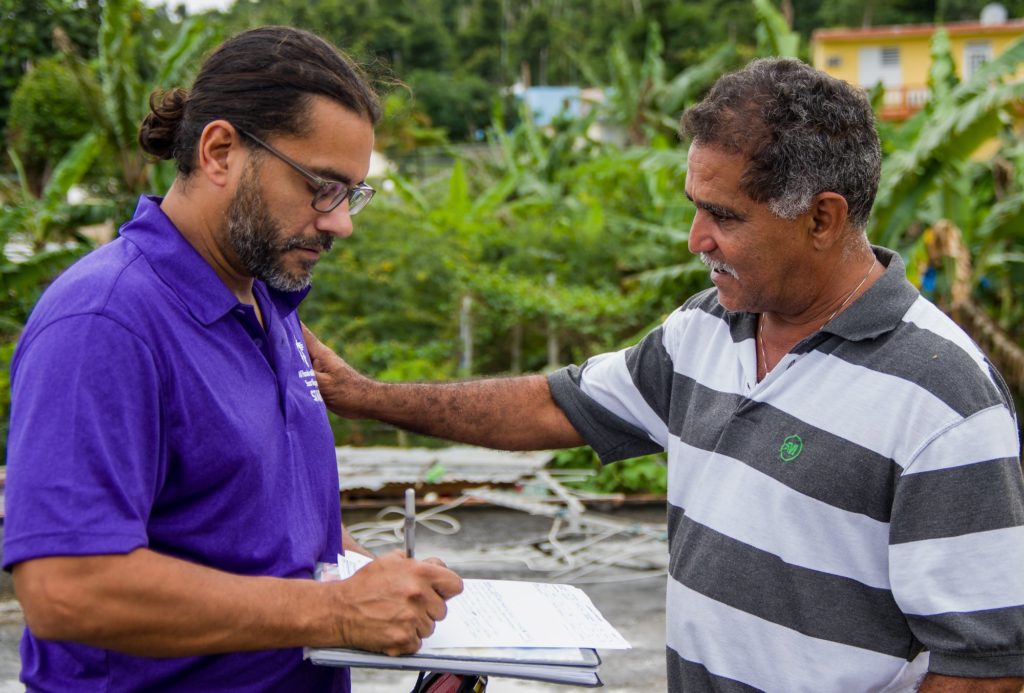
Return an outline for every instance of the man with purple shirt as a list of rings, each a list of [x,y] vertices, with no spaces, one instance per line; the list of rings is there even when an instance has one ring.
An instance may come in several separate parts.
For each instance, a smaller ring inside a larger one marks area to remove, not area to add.
[[[308,32],[269,26],[231,38],[206,60],[191,92],[178,89],[154,98],[138,139],[147,152],[176,162],[179,175],[165,198],[144,197],[118,239],[76,263],[51,286],[34,311],[18,346],[12,369],[12,411],[8,460],[4,568],[12,571],[28,624],[22,642],[23,680],[31,690],[349,690],[348,671],[314,667],[302,659],[301,647],[343,645],[396,654],[415,651],[445,613],[445,600],[461,590],[460,578],[435,561],[414,561],[396,552],[379,558],[347,581],[321,584],[312,579],[317,562],[333,562],[341,547],[357,548],[342,532],[333,440],[296,313],[319,255],[352,231],[351,219],[374,194],[364,183],[380,104],[355,67],[330,45]]]

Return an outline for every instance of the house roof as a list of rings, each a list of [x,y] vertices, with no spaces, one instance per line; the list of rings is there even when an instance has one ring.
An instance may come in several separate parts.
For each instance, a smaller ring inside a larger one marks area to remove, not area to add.
[[[933,24],[900,25],[857,28],[817,29],[812,34],[812,40],[816,42],[830,41],[835,42],[891,39],[909,37],[930,37],[939,27],[944,28],[951,36],[966,35],[989,35],[1024,34],[1024,19],[1013,19],[998,24],[982,23],[977,21],[961,22],[953,22],[939,25]]]

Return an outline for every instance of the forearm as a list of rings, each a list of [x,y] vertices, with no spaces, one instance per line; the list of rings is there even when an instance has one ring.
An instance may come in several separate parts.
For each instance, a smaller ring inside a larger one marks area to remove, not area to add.
[[[376,419],[413,431],[447,439],[494,448],[517,450],[561,448],[582,445],[583,441],[553,399],[545,376],[530,376],[432,384],[392,384],[363,379],[357,396],[347,395],[354,417]],[[330,404],[332,397],[325,392],[325,400]]]
[[[141,548],[129,554],[80,557],[52,557],[29,562],[15,567],[15,585],[31,629],[40,638],[73,641],[132,654],[152,656],[176,656],[336,643],[340,635],[330,618],[326,618],[324,586],[311,580],[238,576],[166,556]]]
[[[346,646],[397,655],[416,651],[446,613],[445,601],[462,590],[461,578],[440,564],[410,559],[396,551],[378,558],[347,580],[320,583],[312,580],[234,575],[143,549],[125,555],[71,556],[34,559],[14,566],[15,589],[32,632],[41,639],[70,641],[137,655],[167,657],[304,646]]]
[[[1024,678],[1013,677],[1009,678],[969,678],[953,677],[930,673],[925,678],[918,689],[919,693],[1020,693],[1024,688]]]
[[[303,325],[304,336],[323,400],[331,411],[342,417],[380,420],[408,430],[456,441],[500,449],[521,450],[575,447],[584,442],[553,399],[546,377],[538,375],[509,378],[493,378],[452,383],[382,383],[365,377],[353,369]]]

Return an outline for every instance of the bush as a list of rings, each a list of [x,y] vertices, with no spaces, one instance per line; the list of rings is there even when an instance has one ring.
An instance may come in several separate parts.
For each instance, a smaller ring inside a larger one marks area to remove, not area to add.
[[[22,161],[30,186],[36,194],[40,192],[55,164],[91,129],[92,125],[79,84],[70,70],[59,59],[47,59],[38,62],[22,79],[12,96],[7,127],[7,141]]]
[[[408,81],[413,90],[416,101],[429,116],[433,125],[444,129],[451,140],[456,141],[474,140],[491,122],[491,106],[497,94],[496,88],[483,79],[475,75],[453,75],[421,70],[412,73]]]
[[[584,490],[608,493],[642,493],[663,494],[667,492],[667,467],[664,454],[651,455],[624,460],[603,466],[595,453],[590,447],[580,447],[558,452],[550,464],[555,469],[581,469],[596,470],[596,474],[581,482],[571,482],[567,484]]]

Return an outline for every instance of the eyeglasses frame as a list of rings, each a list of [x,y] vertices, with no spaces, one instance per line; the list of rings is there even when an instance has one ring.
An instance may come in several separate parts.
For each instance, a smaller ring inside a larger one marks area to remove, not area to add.
[[[349,215],[354,216],[367,206],[377,191],[365,183],[351,185],[343,182],[326,179],[310,171],[268,143],[244,129],[235,125],[235,129],[248,138],[252,140],[298,172],[317,188],[310,203],[314,210],[321,213],[331,213],[346,200],[350,201]],[[321,198],[326,188],[331,185],[343,185],[347,191],[344,195],[339,196],[337,200],[326,209],[317,208],[317,200]],[[353,211],[351,204],[352,193],[360,193],[369,194],[365,202]]]

